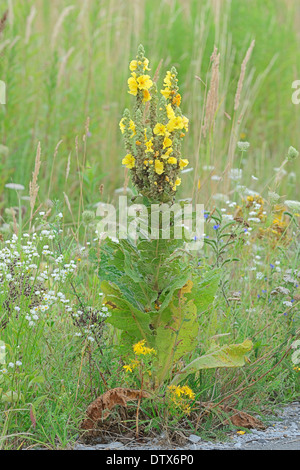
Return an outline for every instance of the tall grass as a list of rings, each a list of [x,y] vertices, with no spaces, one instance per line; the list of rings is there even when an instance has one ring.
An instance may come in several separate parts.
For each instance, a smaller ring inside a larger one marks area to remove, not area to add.
[[[278,165],[290,144],[300,148],[298,129],[300,121],[299,108],[291,103],[291,83],[298,77],[299,42],[296,1],[206,1],[146,0],[142,2],[111,0],[79,2],[31,0],[27,2],[2,2],[0,15],[8,9],[8,19],[0,38],[0,78],[6,81],[8,90],[7,105],[0,110],[0,142],[9,148],[9,157],[2,157],[2,175],[28,186],[34,162],[37,143],[41,142],[42,148],[40,182],[42,194],[46,194],[52,173],[51,196],[61,198],[60,189],[64,181],[68,158],[70,155],[69,197],[75,196],[79,186],[77,172],[83,170],[87,189],[92,179],[94,195],[86,191],[86,202],[96,202],[95,190],[102,182],[105,186],[104,196],[108,197],[124,181],[120,162],[123,153],[118,126],[120,111],[129,104],[130,96],[122,93],[129,74],[128,63],[140,42],[144,44],[154,70],[163,57],[163,71],[175,63],[178,68],[186,105],[185,113],[191,118],[191,128],[185,151],[196,172],[186,178],[204,181],[203,165],[214,165],[221,174],[228,164],[235,166],[235,143],[242,136],[252,144],[251,158],[247,163],[247,173],[264,175]],[[215,46],[219,53],[219,89],[214,130],[204,139],[201,132],[211,75],[210,58]],[[74,147],[75,136],[82,134],[88,116],[90,120],[90,132],[87,138],[89,157],[83,168],[79,168]],[[252,40],[256,42],[245,73],[239,108],[234,114],[234,99],[244,57]],[[217,188],[214,182],[203,186],[207,195]],[[298,190],[284,185],[282,189],[297,198]],[[61,140],[61,144],[54,159],[56,144]],[[225,191],[220,182],[217,190]]]

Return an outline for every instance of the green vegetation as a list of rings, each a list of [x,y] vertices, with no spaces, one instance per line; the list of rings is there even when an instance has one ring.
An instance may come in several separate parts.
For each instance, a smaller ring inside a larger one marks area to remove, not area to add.
[[[80,427],[90,402],[116,386],[150,392],[145,399],[131,402],[127,410],[116,407],[102,425],[117,436],[124,430],[149,435],[165,430],[175,440],[177,435],[199,432],[205,438],[224,438],[224,430],[235,429],[229,418],[231,408],[262,415],[274,406],[300,397],[299,365],[292,360],[295,342],[299,337],[300,267],[300,244],[299,139],[300,107],[292,103],[292,82],[297,78],[300,51],[296,0],[199,1],[73,1],[33,0],[0,5],[0,79],[7,84],[7,104],[0,107],[0,448],[70,448],[84,433]],[[99,220],[96,208],[107,202],[117,202],[118,194],[126,194],[128,205],[135,203],[176,199],[183,208],[188,199],[205,204],[204,246],[190,251],[183,240],[103,240],[97,231]],[[146,70],[147,64],[129,64],[141,42],[145,48],[152,72]],[[138,100],[133,109],[126,81],[130,76],[129,90]],[[137,80],[141,75],[150,73],[152,79]]]

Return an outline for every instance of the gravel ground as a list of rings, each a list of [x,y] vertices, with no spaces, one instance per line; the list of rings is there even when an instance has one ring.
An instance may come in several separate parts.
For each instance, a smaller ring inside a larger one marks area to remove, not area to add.
[[[277,416],[270,420],[267,429],[263,431],[259,430],[251,430],[243,435],[239,435],[235,433],[229,433],[227,442],[220,442],[204,441],[198,436],[191,434],[189,437],[189,443],[182,447],[171,445],[163,444],[163,438],[157,438],[149,440],[141,445],[131,442],[125,445],[117,441],[106,444],[84,445],[78,443],[73,450],[171,450],[268,450],[300,450],[300,402],[296,402],[277,410]]]

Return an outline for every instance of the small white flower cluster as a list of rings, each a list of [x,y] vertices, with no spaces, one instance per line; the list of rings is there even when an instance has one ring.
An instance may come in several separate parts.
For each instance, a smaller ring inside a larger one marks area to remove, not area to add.
[[[242,169],[234,168],[232,168],[229,172],[229,178],[234,181],[238,181],[241,180],[242,176]]]
[[[5,374],[9,373],[8,372],[8,368],[9,369],[15,370],[16,367],[20,367],[22,366],[22,362],[18,360],[14,363],[13,362],[9,362],[7,365],[7,368],[3,367],[5,368],[0,369],[0,373]]]

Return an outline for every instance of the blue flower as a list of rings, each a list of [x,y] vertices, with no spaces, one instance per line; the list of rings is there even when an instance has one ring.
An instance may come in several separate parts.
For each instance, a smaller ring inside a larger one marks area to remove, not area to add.
[[[219,229],[220,225],[221,224],[216,224],[218,225],[214,225],[213,228],[215,230]]]

